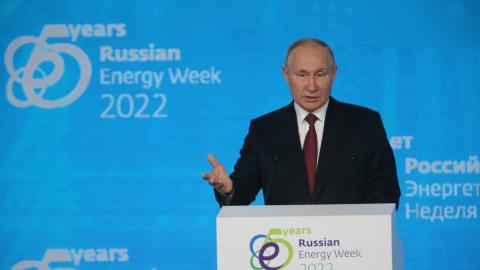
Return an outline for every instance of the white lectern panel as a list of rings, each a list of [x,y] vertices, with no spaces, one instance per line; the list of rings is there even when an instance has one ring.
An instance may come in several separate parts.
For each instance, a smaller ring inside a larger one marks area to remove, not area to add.
[[[222,207],[217,217],[217,257],[218,269],[264,269],[268,270],[275,269],[330,270],[345,269],[366,270],[377,269],[381,270],[402,269],[402,256],[394,229],[395,204],[351,204],[349,205],[300,205],[278,206],[226,206]]]

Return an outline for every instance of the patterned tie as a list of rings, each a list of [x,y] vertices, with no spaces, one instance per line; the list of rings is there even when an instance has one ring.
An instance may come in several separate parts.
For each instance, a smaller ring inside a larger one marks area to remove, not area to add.
[[[316,175],[317,159],[317,137],[314,122],[318,119],[315,115],[310,113],[305,118],[309,125],[309,129],[306,135],[303,148],[304,156],[306,167],[307,179],[308,189],[311,196],[313,195]]]

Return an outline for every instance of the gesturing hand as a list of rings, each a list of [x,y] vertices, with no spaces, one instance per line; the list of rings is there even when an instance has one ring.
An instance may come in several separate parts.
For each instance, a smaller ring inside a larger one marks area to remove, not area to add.
[[[212,167],[212,171],[209,173],[202,173],[202,178],[208,181],[209,184],[214,187],[217,192],[221,194],[226,194],[231,192],[233,188],[233,184],[227,172],[217,159],[213,155],[209,154],[207,157],[208,161]]]

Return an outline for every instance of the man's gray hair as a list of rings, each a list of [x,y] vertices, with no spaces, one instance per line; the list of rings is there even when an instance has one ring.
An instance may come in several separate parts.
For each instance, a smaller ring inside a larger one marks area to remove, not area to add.
[[[326,48],[331,58],[333,66],[335,66],[335,60],[333,50],[329,47],[327,43],[319,39],[315,38],[304,38],[294,42],[288,49],[285,60],[285,66],[287,66],[288,59],[292,51],[296,48],[305,45],[315,45],[320,46]]]

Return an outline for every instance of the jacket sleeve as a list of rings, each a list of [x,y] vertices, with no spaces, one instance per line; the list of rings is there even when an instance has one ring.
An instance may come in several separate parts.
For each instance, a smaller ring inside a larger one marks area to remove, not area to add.
[[[380,116],[376,111],[372,116],[369,122],[368,141],[369,148],[368,146],[367,190],[366,203],[395,203],[398,209],[400,194],[400,189],[398,181],[394,155],[387,138],[386,133]]]
[[[261,187],[259,156],[258,152],[255,122],[251,120],[249,130],[244,142],[243,146],[240,151],[240,156],[235,165],[233,173],[230,176],[233,182],[233,192],[227,205],[247,205],[254,201]],[[223,197],[215,191],[216,198],[220,205],[226,205]]]

